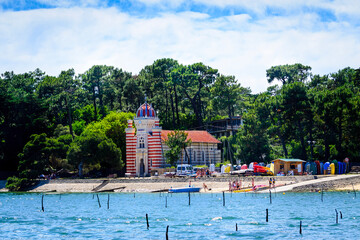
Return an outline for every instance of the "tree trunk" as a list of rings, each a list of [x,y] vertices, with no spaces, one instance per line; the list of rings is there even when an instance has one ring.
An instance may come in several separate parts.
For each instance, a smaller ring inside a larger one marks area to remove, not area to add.
[[[180,126],[179,113],[178,103],[178,99],[177,94],[176,87],[174,84],[174,89],[175,101],[176,113],[177,121],[177,125]]]
[[[234,135],[234,131],[232,118],[231,107],[232,106],[228,105],[228,110],[230,122],[231,130],[232,135]]]
[[[173,129],[177,128],[176,127],[175,116],[175,110],[173,98],[170,90],[170,99],[171,103],[172,115],[172,121]]]
[[[285,140],[283,135],[281,134],[279,134],[279,135],[282,145],[285,157],[286,158],[288,158],[288,152],[286,146]]]
[[[338,138],[338,142],[336,146],[336,147],[338,151],[338,153],[341,158],[343,157],[342,146],[343,131],[342,127],[343,117],[342,109],[341,112],[339,118],[339,122],[338,131],[339,133]],[[340,107],[342,108],[342,106]]]
[[[94,121],[97,121],[97,113],[96,98],[95,87],[93,87],[93,98],[94,112]]]
[[[305,159],[307,159],[307,156],[305,142],[303,133],[303,129],[300,121],[298,121],[298,125],[299,131],[300,136],[299,136],[302,147],[303,157]]]
[[[78,166],[79,170],[79,177],[82,178],[83,176],[83,162],[82,160]]]
[[[326,133],[324,138],[325,156],[325,161],[328,161],[330,157],[330,149],[328,139],[328,137]]]
[[[168,113],[169,115],[168,106],[168,92],[166,88],[165,89],[165,121],[163,122],[167,123],[168,126],[169,122],[169,120]]]

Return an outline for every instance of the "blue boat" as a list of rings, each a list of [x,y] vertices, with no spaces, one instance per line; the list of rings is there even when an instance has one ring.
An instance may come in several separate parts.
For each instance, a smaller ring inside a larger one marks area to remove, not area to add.
[[[169,193],[176,193],[191,192],[199,192],[201,188],[199,187],[186,187],[184,188],[171,188],[169,189]]]

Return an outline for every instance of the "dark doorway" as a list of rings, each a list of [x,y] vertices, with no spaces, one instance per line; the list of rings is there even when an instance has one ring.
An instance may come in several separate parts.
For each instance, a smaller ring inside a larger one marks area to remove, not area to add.
[[[140,164],[140,176],[143,177],[144,177],[144,172],[145,168],[143,159],[141,159]]]

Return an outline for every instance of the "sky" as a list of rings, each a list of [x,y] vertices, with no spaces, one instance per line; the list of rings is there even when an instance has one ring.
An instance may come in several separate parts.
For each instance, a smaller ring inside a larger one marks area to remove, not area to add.
[[[285,0],[140,0],[0,0],[0,73],[7,71],[22,73],[34,70],[38,68],[50,75],[58,76],[62,70],[73,68],[77,74],[85,72],[94,65],[109,65],[137,74],[146,66],[161,58],[172,58],[185,65],[202,62],[206,65],[219,70],[220,74],[234,76],[243,87],[248,87],[255,93],[266,91],[267,87],[266,70],[272,66],[299,63],[312,67],[312,73],[322,75],[332,73],[346,67],[360,68],[360,0],[305,0],[301,1]]]

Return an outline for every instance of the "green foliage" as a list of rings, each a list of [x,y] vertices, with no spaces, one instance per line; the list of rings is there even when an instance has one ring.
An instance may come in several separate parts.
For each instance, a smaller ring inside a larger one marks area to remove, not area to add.
[[[22,189],[26,186],[28,180],[25,178],[20,178],[13,176],[14,177],[9,177],[7,180],[6,185],[5,187],[10,191],[18,191]]]
[[[267,70],[266,69],[266,74],[269,83],[273,82],[275,79],[280,81],[284,84],[298,82],[304,82],[310,75],[311,67],[302,65],[303,64],[295,63],[297,64],[289,65],[284,65],[274,66]]]
[[[79,120],[81,121],[76,121],[72,124],[75,135],[79,136],[83,132],[86,127],[86,122],[83,120]]]
[[[108,169],[121,170],[123,163],[122,159],[125,159],[126,147],[125,141],[126,139],[125,129],[127,126],[127,120],[132,119],[135,115],[131,113],[124,113],[110,112],[103,120],[89,124],[81,134],[75,140],[71,145],[67,157],[70,163],[75,166],[78,166],[83,163],[89,169],[93,168],[105,170]]]
[[[257,115],[252,111],[244,115],[244,119],[245,123],[243,128],[236,134],[238,152],[236,154],[243,164],[244,163],[248,164],[252,162],[270,162],[270,145],[267,132],[267,129],[263,127],[263,125]]]
[[[41,171],[54,171],[62,166],[70,167],[64,155],[72,141],[76,138],[94,136],[87,132],[98,130],[103,133],[96,146],[103,159],[87,165],[92,168],[103,168],[116,166],[109,160],[118,154],[117,148],[121,150],[121,159],[125,160],[125,134],[126,122],[131,116],[118,116],[111,112],[135,112],[144,101],[145,95],[156,111],[163,129],[211,129],[213,120],[241,115],[245,121],[243,128],[237,136],[222,139],[223,159],[233,162],[236,158],[248,161],[253,161],[261,156],[272,158],[297,156],[306,160],[311,156],[322,161],[348,158],[352,161],[360,161],[359,145],[360,139],[360,69],[345,68],[323,76],[312,75],[310,66],[299,64],[274,66],[265,71],[268,82],[280,81],[282,84],[269,87],[267,91],[252,95],[250,89],[243,88],[233,76],[225,76],[212,67],[201,63],[183,65],[174,59],[164,58],[155,61],[150,65],[146,66],[136,75],[111,66],[95,65],[83,73],[78,74],[72,69],[61,71],[58,76],[50,76],[38,69],[24,73],[4,72],[0,77],[0,162],[2,170],[21,171],[26,175],[34,176]],[[76,146],[83,142],[78,140],[77,144],[73,143],[73,151],[81,150],[82,146]],[[254,140],[254,146],[247,145]],[[109,151],[109,159],[105,154]],[[39,137],[44,133],[46,137]],[[312,146],[308,142],[315,142]]]
[[[71,139],[71,135],[61,135],[58,139],[52,138],[48,138],[45,133],[40,134],[35,134],[30,137],[30,141],[24,146],[23,152],[19,154],[20,160],[18,171],[19,171],[21,177],[24,177],[30,179],[36,179],[40,175],[44,173],[48,173],[57,171],[63,167],[67,164],[66,157],[66,153],[68,150]]]
[[[187,146],[191,144],[191,140],[186,138],[189,136],[186,132],[182,131],[174,130],[176,131],[170,132],[168,135],[168,139],[165,141],[166,145],[171,149],[167,151],[166,151],[165,155],[167,163],[173,166],[177,163],[178,160],[182,158],[182,152]]]

